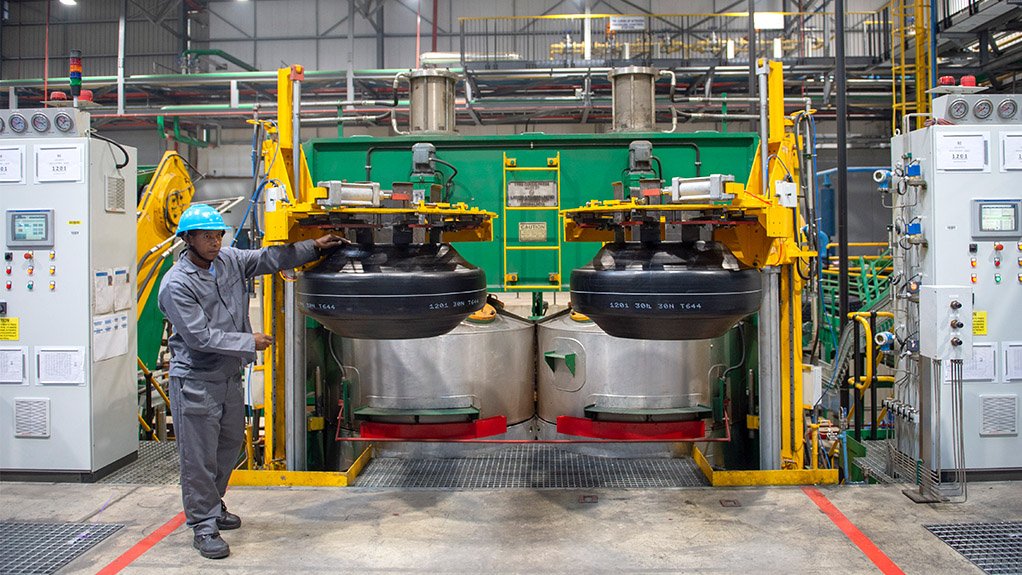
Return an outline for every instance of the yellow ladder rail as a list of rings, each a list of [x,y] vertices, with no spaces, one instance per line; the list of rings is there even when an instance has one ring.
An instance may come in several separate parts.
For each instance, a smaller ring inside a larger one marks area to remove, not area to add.
[[[552,287],[560,289],[562,274],[562,260],[561,253],[563,226],[562,216],[558,215],[555,225],[557,229],[557,245],[533,246],[520,246],[508,245],[508,223],[507,212],[516,211],[553,211],[560,214],[561,170],[560,152],[558,151],[554,157],[548,158],[546,166],[518,166],[516,160],[507,156],[506,151],[502,155],[503,180],[502,185],[502,213],[501,217],[503,226],[502,243],[502,264],[503,268],[502,283],[505,290],[548,290]],[[508,260],[508,253],[513,251],[556,251],[557,267],[556,286],[548,285],[509,285]],[[552,206],[509,206],[507,193],[508,187],[508,174],[515,172],[554,172],[556,176],[556,204]]]

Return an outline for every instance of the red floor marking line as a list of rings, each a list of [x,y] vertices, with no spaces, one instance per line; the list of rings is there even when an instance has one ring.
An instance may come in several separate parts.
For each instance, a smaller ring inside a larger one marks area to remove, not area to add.
[[[132,547],[110,563],[101,570],[97,572],[97,575],[113,575],[118,573],[162,540],[185,522],[185,516],[182,511],[163,525],[138,542]]]
[[[816,488],[810,487],[802,487],[803,491],[818,507],[877,567],[884,575],[905,575],[903,571],[864,534]]]

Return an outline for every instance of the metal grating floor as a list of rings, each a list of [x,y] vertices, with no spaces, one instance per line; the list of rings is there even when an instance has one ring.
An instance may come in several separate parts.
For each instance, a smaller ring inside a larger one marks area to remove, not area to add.
[[[123,527],[119,524],[81,523],[28,523],[0,522],[0,573],[7,575],[46,575],[54,573]]]
[[[1022,522],[1002,522],[995,523],[951,524],[929,525],[923,526],[929,531],[986,573],[992,575],[1022,574]]]
[[[101,479],[98,483],[133,484],[158,484],[167,485],[179,483],[179,461],[175,442],[139,441],[139,456],[137,460]]]
[[[608,488],[662,488],[699,487],[708,485],[705,477],[691,458],[612,459],[571,453],[552,446],[536,445],[520,445],[484,456],[442,459],[418,459],[384,458],[372,459],[354,485],[361,487],[444,489],[489,489],[512,488],[548,489]]]

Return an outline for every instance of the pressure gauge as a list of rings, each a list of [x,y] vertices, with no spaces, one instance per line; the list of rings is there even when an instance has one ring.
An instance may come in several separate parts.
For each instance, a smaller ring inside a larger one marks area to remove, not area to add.
[[[51,123],[48,117],[42,113],[36,113],[31,118],[32,127],[37,132],[45,132],[49,131]]]
[[[74,127],[74,122],[70,115],[62,112],[56,115],[54,119],[54,124],[58,130],[65,133],[71,131]]]
[[[29,129],[29,122],[25,120],[25,116],[18,113],[12,113],[9,120],[11,133],[20,134],[25,134],[25,131]]]
[[[973,108],[973,113],[976,118],[981,119],[986,119],[990,117],[993,111],[993,105],[991,101],[987,99],[983,99],[976,103]]]
[[[1016,101],[1011,99],[1004,99],[999,105],[997,110],[999,118],[1006,119],[1010,119],[1014,117],[1018,110],[1018,105]]]
[[[952,118],[958,120],[962,119],[967,115],[969,108],[968,102],[963,99],[952,101],[948,107],[948,115]]]

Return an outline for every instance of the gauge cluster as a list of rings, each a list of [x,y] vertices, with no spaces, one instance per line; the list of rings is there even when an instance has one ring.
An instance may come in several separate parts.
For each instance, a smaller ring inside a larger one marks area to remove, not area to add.
[[[0,137],[56,137],[79,136],[84,135],[89,128],[88,116],[72,109],[46,108],[36,109],[0,110]]]
[[[938,120],[943,119],[956,124],[983,123],[1022,123],[1022,95],[951,94],[934,100],[935,115]]]

